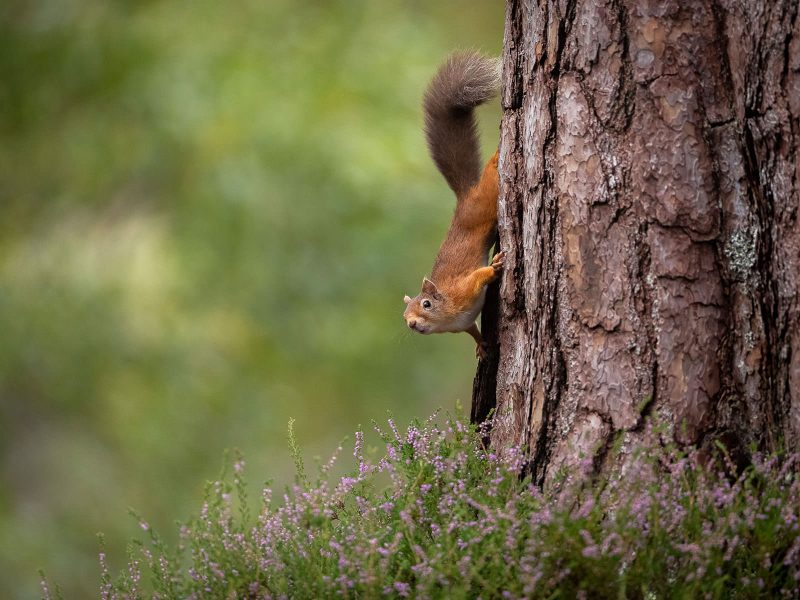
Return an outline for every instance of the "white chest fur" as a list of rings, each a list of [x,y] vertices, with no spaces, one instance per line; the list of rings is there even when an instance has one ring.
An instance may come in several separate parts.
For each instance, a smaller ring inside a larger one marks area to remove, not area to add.
[[[448,328],[448,331],[453,332],[460,332],[469,329],[475,322],[484,305],[486,293],[486,288],[484,288],[471,306],[466,310],[460,313],[452,322]]]

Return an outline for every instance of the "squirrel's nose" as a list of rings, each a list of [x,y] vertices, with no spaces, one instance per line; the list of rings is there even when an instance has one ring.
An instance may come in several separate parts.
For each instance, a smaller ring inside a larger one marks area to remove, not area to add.
[[[409,328],[414,329],[416,328],[416,320],[411,320],[407,323],[409,327]]]

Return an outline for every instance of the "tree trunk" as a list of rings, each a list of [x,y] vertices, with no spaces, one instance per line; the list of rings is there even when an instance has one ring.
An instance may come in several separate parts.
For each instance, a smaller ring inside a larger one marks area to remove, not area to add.
[[[499,287],[499,307],[488,301],[483,322],[494,348],[476,376],[472,415],[477,421],[496,405],[492,444],[527,446],[533,480],[544,485],[553,473],[591,456],[598,471],[610,468],[609,444],[622,434],[624,449],[662,438],[703,447],[719,439],[735,453],[754,445],[766,449],[800,446],[800,245],[798,172],[800,157],[800,35],[797,0],[648,1],[644,0],[509,0],[504,47],[500,170],[499,235],[507,266]]]

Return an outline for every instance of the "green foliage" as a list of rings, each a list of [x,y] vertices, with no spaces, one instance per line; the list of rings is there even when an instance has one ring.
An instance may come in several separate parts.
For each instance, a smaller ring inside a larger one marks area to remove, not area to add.
[[[193,1],[10,0],[0,4],[0,473],[0,588],[6,598],[34,598],[38,566],[62,583],[66,597],[87,597],[97,572],[94,531],[107,531],[110,557],[125,555],[119,541],[134,533],[116,518],[132,505],[165,530],[172,514],[187,514],[202,491],[197,482],[213,477],[222,448],[240,446],[256,469],[286,483],[292,471],[271,461],[284,442],[284,425],[292,415],[304,424],[300,442],[312,455],[332,446],[356,422],[366,422],[390,409],[403,418],[428,411],[443,398],[467,397],[474,364],[470,340],[457,336],[413,339],[402,322],[402,295],[413,291],[429,268],[452,211],[453,197],[427,157],[421,130],[420,96],[437,63],[453,48],[475,46],[498,53],[502,38],[502,7],[495,2],[406,3],[342,0],[320,3],[197,0]],[[486,155],[495,142],[499,112],[495,106],[484,117]]]
[[[282,502],[274,502],[270,487],[262,490],[263,505],[256,519],[234,515],[235,496],[245,505],[241,456],[233,465],[233,484],[223,479],[210,485],[200,513],[182,528],[178,553],[171,553],[151,531],[151,543],[134,550],[127,567],[114,582],[104,568],[104,598],[326,598],[330,597],[505,598],[794,598],[800,591],[800,456],[758,457],[741,475],[731,475],[732,465],[683,454],[670,447],[628,457],[624,471],[593,482],[576,466],[560,487],[542,493],[521,475],[525,456],[513,448],[496,455],[481,446],[482,435],[457,418],[440,427],[433,418],[399,433],[390,419],[388,432],[379,431],[385,451],[365,459],[362,432],[357,432],[354,453],[357,469],[341,478],[330,478],[331,461],[322,467],[316,484],[300,483],[287,490]]]

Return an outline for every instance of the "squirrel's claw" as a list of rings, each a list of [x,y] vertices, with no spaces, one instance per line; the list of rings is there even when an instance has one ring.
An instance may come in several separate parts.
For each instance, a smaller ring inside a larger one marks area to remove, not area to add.
[[[480,360],[484,360],[487,358],[488,352],[487,353],[488,346],[485,341],[480,343],[476,344],[476,357]]]
[[[497,274],[498,273],[503,270],[505,254],[505,252],[501,251],[494,256],[490,265],[494,270]]]

